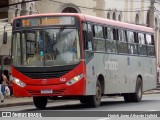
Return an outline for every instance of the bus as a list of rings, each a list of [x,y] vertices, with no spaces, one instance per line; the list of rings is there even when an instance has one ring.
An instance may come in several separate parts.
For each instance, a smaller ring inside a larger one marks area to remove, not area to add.
[[[12,62],[11,69],[13,80],[13,86],[14,96],[19,97],[33,97],[33,101],[36,108],[41,109],[45,109],[49,99],[55,100],[56,99],[75,99],[80,100],[81,103],[96,107],[100,106],[102,96],[123,96],[125,102],[141,102],[143,92],[151,89],[156,88],[157,79],[156,74],[157,73],[156,66],[156,60],[154,36],[154,32],[152,28],[116,21],[83,14],[73,13],[54,13],[52,14],[43,14],[24,16],[17,17],[13,21],[12,41],[11,50]]]

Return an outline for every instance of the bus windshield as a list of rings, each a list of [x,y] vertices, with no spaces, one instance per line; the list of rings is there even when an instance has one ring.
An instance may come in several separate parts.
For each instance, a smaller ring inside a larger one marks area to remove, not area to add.
[[[20,32],[14,32],[13,35],[12,57],[14,66],[60,66],[67,65],[78,64],[80,60],[80,50],[79,37],[78,30],[73,28],[66,28],[62,27],[60,28],[38,29],[24,30]]]

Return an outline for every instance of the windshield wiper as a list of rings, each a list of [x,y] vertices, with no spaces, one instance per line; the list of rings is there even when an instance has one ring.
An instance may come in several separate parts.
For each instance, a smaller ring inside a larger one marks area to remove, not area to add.
[[[62,36],[63,31],[65,27],[66,26],[62,26],[57,34],[57,38],[55,39],[60,39]]]

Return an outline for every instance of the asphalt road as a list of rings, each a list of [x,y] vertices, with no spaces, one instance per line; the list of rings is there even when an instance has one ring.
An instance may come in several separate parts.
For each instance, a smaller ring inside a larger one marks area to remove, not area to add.
[[[69,120],[140,120],[159,120],[160,118],[157,118],[157,114],[155,113],[160,113],[160,94],[150,94],[148,95],[144,95],[142,101],[138,103],[125,103],[122,97],[103,98],[101,106],[97,108],[90,108],[90,107],[80,103],[79,101],[69,101],[48,103],[46,110],[41,110],[43,111],[38,110],[33,106],[35,105],[27,105],[10,107],[0,108],[0,111],[8,111],[28,113],[37,113],[42,112],[42,116],[54,116],[54,120],[64,120],[62,119]],[[46,118],[50,120],[51,117]]]

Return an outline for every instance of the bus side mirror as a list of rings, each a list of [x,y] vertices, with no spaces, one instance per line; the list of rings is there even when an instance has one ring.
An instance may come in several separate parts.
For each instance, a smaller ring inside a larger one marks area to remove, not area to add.
[[[7,44],[7,32],[4,31],[3,34],[3,44]]]

